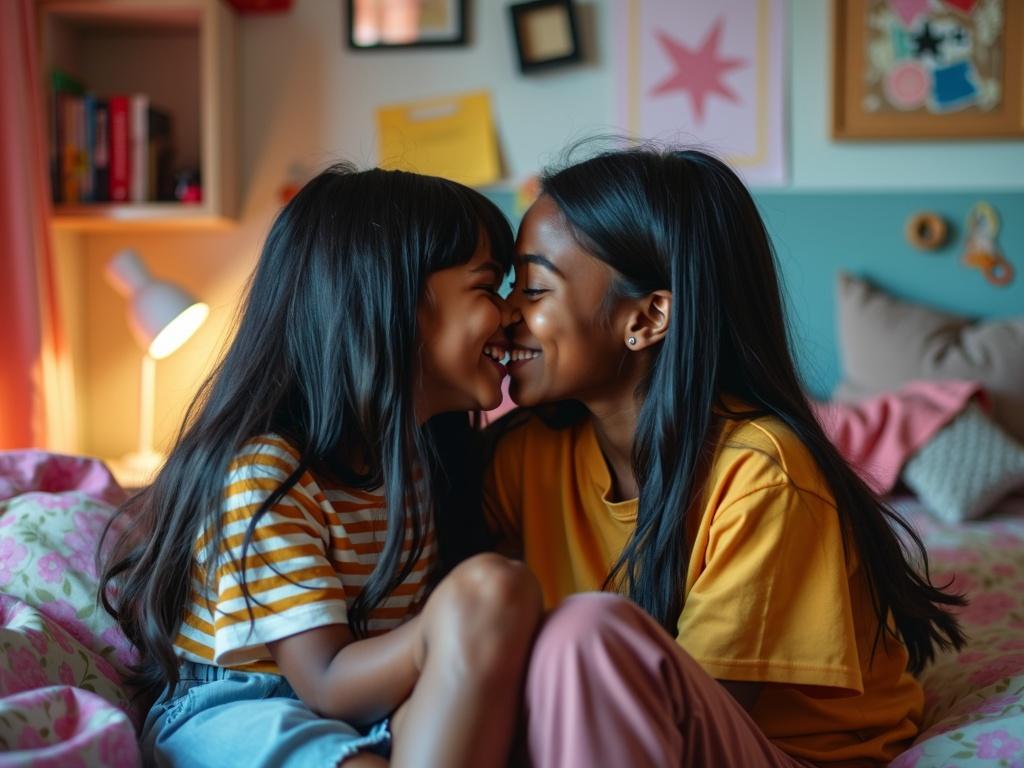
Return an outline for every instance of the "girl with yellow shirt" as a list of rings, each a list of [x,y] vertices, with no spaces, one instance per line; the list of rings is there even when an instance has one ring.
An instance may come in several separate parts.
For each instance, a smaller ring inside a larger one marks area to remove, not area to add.
[[[949,609],[964,602],[929,583],[921,542],[907,530],[918,551],[906,553],[891,527],[904,524],[871,494],[829,443],[808,407],[790,352],[773,251],[754,202],[737,176],[722,162],[701,152],[634,149],[603,154],[542,178],[542,194],[525,215],[518,236],[509,329],[511,396],[523,409],[505,418],[485,480],[486,512],[504,552],[523,558],[538,577],[550,614],[534,646],[526,688],[528,747],[535,766],[705,766],[882,765],[907,748],[919,729],[923,693],[911,673],[920,670],[937,648],[959,647],[965,639]]]

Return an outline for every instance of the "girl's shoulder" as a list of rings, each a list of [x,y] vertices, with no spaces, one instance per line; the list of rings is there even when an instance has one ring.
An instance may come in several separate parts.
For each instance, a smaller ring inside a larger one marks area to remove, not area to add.
[[[300,462],[300,452],[284,437],[275,433],[265,433],[248,439],[241,445],[229,464],[229,473],[235,475],[258,476],[279,479],[283,479],[293,472]]]
[[[823,472],[809,449],[794,430],[776,416],[751,410],[745,414],[734,414],[724,419],[711,468],[712,477],[742,477],[751,488],[789,485],[810,492],[833,505],[832,495]]]

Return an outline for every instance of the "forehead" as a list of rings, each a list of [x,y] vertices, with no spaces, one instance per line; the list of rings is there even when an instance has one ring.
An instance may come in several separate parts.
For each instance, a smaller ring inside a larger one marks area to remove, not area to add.
[[[606,264],[592,255],[578,243],[566,218],[553,199],[543,194],[528,210],[523,219],[516,242],[516,252],[517,262],[521,262],[529,255],[541,256],[555,266],[566,276],[585,274],[594,271],[605,272],[609,269]]]

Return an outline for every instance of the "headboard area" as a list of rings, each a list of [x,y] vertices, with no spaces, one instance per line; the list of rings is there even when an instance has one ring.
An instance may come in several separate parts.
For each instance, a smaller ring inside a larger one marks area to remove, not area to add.
[[[829,396],[841,378],[836,329],[836,287],[838,273],[842,271],[868,279],[896,297],[947,312],[981,318],[1024,316],[1024,192],[979,191],[969,193],[905,192],[846,193],[762,192],[755,195],[775,245],[782,272],[799,364],[811,393],[820,398]],[[989,203],[998,215],[999,225],[996,241],[1005,258],[1015,269],[1016,277],[1008,285],[996,286],[989,282],[979,269],[962,265],[968,215],[979,200]],[[908,219],[919,212],[935,212],[950,224],[946,246],[931,251],[919,250],[909,243],[904,233]]]

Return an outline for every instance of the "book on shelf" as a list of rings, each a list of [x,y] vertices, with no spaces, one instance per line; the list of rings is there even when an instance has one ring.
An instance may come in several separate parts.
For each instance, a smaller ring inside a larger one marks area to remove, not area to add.
[[[131,163],[129,97],[122,95],[115,95],[108,98],[110,139],[109,148],[109,198],[111,202],[120,203],[130,201]]]
[[[52,70],[50,81],[49,108],[50,147],[49,157],[50,163],[51,185],[55,202],[64,202],[65,146],[65,135],[67,127],[66,113],[67,113],[66,103],[69,98],[83,93],[83,83],[60,70]]]
[[[175,200],[174,190],[175,154],[173,144],[173,125],[170,113],[152,106],[148,94],[118,94],[102,97],[85,90],[82,83],[59,71],[53,71],[51,78],[50,170],[54,202],[71,204],[109,202],[118,203]]]
[[[131,201],[137,202],[173,199],[173,187],[168,197],[167,190],[173,176],[173,150],[171,146],[171,116],[166,112],[153,106],[146,94],[136,94],[131,99],[130,129],[132,154],[131,167]]]
[[[110,200],[109,179],[110,136],[109,127],[109,111],[107,99],[97,98],[94,104],[94,115],[93,136],[91,157],[92,163],[92,172],[93,202],[106,202]]]

